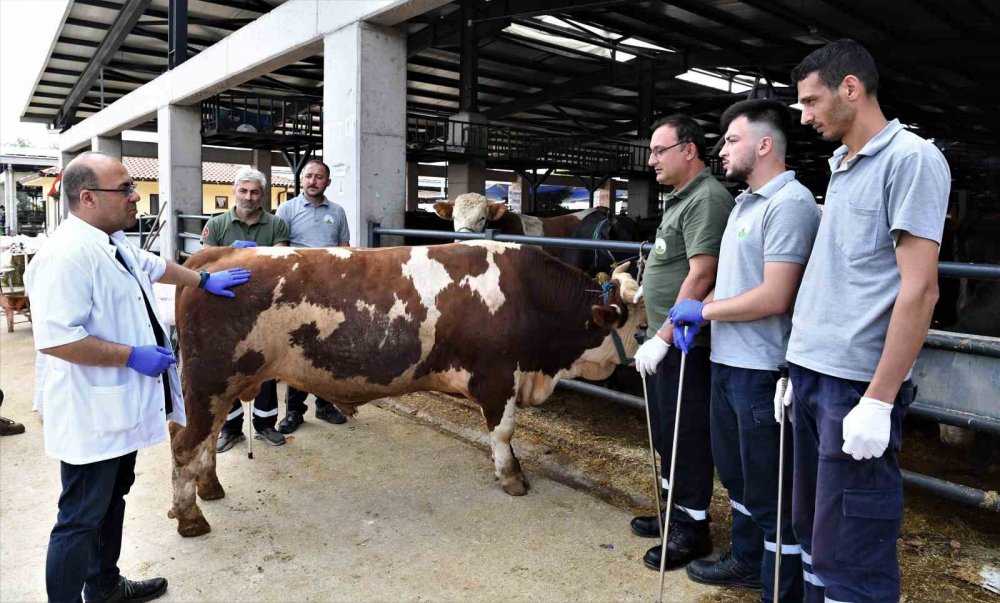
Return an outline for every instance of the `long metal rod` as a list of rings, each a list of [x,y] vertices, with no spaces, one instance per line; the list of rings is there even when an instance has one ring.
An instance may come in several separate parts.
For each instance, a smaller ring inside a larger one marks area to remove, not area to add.
[[[988,264],[952,262],[938,262],[939,274],[942,276],[956,278],[969,278],[987,280],[1000,280],[1000,265],[994,264]]]
[[[651,414],[649,408],[649,400],[646,377],[642,375],[643,389],[643,393],[645,404],[645,413],[647,425],[647,431],[649,439],[649,446],[652,470],[654,479],[654,492],[653,496],[656,504],[656,518],[660,536],[664,537],[664,529],[661,505],[660,504],[661,480],[657,466],[651,421]]]
[[[905,484],[914,486],[955,501],[987,510],[1000,513],[1000,497],[995,490],[989,492],[906,470],[902,470],[902,477]]]
[[[1000,435],[1000,419],[980,416],[931,405],[924,402],[914,402],[909,406],[908,414],[922,417],[946,424],[992,434]]]
[[[684,379],[686,364],[686,353],[681,353],[678,388],[670,465],[668,485],[668,493],[661,540],[661,555],[659,575],[659,586],[657,603],[661,603],[664,584],[664,578],[667,554],[669,529],[673,495],[676,488],[675,477],[675,472],[677,461],[677,454],[679,427]]]
[[[773,603],[779,603],[780,585],[780,568],[782,553],[782,532],[783,488],[786,416],[784,401],[788,380],[788,367],[783,365],[779,369],[781,373],[778,404],[780,405],[779,414],[780,425],[779,434],[779,453],[777,499],[777,506],[775,550],[775,565],[773,581]]]
[[[492,239],[501,242],[505,242],[554,247],[579,249],[600,250],[643,253],[652,249],[653,244],[649,242],[596,241],[587,239],[579,239],[496,234]],[[375,228],[375,232],[380,235],[429,238],[447,240],[482,240],[487,238],[486,233],[473,233],[417,229]]]

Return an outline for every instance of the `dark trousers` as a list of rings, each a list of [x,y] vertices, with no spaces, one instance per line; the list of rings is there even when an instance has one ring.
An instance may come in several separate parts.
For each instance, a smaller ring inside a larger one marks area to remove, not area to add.
[[[121,548],[126,495],[134,482],[136,452],[123,456],[83,465],[61,464],[62,491],[59,499],[57,521],[50,535],[46,565],[46,584],[49,601],[55,603],[81,601],[81,589],[89,600],[106,598],[120,581],[120,572],[117,564]]]
[[[829,376],[791,364],[790,374],[793,385],[794,449],[793,526],[802,548],[806,602],[896,603],[900,598],[900,578],[896,546],[903,517],[903,488],[898,456],[901,446],[902,421],[916,393],[911,380],[903,383],[891,414],[890,442],[882,457],[858,461],[843,452],[843,419],[858,403],[869,384]]]
[[[675,484],[668,485],[676,409],[681,352],[675,347],[671,347],[652,378],[647,383],[650,400],[650,415],[654,444],[661,457],[661,471],[664,487],[662,494],[666,500],[668,486],[673,489],[673,504],[682,508],[694,519],[707,519],[707,512],[712,496],[714,471],[710,438],[710,403],[711,371],[708,348],[698,347],[692,349],[687,357],[680,421],[678,427],[678,442]]]
[[[286,412],[295,411],[305,414],[307,407],[305,401],[309,393],[295,388],[288,385],[286,399]],[[321,409],[331,407],[332,403],[316,395],[316,400],[317,412]]]
[[[277,380],[270,380],[263,383],[259,392],[254,401],[252,423],[255,430],[259,432],[266,427],[274,428],[277,421]],[[243,418],[244,412],[240,400],[235,400],[223,428],[224,432],[234,434],[241,432],[243,428]]]
[[[760,568],[764,600],[772,601],[776,551],[778,470],[779,463],[780,425],[774,420],[773,399],[779,376],[777,372],[739,368],[713,363],[711,424],[713,457],[722,483],[728,491],[733,512],[732,553],[735,560],[744,568]],[[785,464],[783,468],[782,543],[780,601],[797,602],[802,600],[801,551],[792,533],[791,510],[792,488],[791,429],[786,429]]]

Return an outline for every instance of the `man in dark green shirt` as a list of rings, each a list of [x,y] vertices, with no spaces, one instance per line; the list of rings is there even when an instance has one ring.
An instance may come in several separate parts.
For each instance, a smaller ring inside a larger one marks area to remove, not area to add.
[[[263,209],[262,204],[267,180],[260,171],[244,168],[237,173],[233,189],[234,207],[228,211],[214,216],[209,220],[202,232],[202,242],[204,246],[254,247],[259,246],[287,246],[289,241],[289,230],[284,221]],[[277,418],[277,384],[274,379],[263,383],[255,399],[252,423],[259,439],[272,446],[285,444],[285,437],[275,429]],[[217,452],[225,452],[244,439],[243,430],[243,409],[239,400],[235,400],[217,442]]]
[[[649,377],[649,408],[654,444],[661,457],[662,495],[666,501],[668,487],[673,487],[673,510],[668,535],[666,569],[673,569],[711,553],[708,510],[713,488],[713,464],[710,440],[710,390],[711,372],[708,333],[700,333],[691,341],[666,321],[670,308],[680,299],[704,299],[714,285],[722,236],[735,201],[706,165],[704,133],[697,122],[685,116],[676,115],[664,118],[654,124],[649,165],[655,169],[657,182],[675,187],[666,199],[663,216],[642,280],[649,324],[648,338],[635,355],[636,366],[644,380]],[[687,354],[674,483],[668,484],[681,353]],[[654,538],[659,536],[658,518],[642,516],[632,519],[631,529],[640,536]],[[643,563],[658,571],[661,561],[661,546],[655,546],[646,553]]]

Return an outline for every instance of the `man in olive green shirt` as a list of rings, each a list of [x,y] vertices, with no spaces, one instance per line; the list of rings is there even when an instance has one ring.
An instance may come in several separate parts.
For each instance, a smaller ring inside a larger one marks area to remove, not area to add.
[[[260,171],[244,168],[237,173],[233,188],[234,208],[210,218],[202,232],[202,242],[204,246],[230,246],[240,248],[262,246],[287,246],[289,241],[289,230],[284,221],[263,209],[263,195],[266,188],[266,178]],[[255,397],[252,423],[259,439],[272,447],[285,444],[285,437],[275,429],[277,418],[277,384],[275,380],[263,382],[260,393]],[[235,400],[217,443],[217,453],[225,452],[244,439],[243,430],[243,409],[239,400]]]
[[[721,241],[734,200],[705,164],[705,136],[697,122],[685,116],[676,115],[660,119],[653,127],[649,165],[655,169],[657,182],[675,187],[666,200],[663,217],[642,280],[649,324],[648,338],[635,355],[636,366],[644,380],[649,377],[649,408],[654,444],[661,457],[662,495],[666,501],[668,487],[673,487],[673,510],[668,533],[666,568],[672,569],[709,554],[712,549],[707,512],[712,495],[714,470],[710,440],[710,405],[711,371],[707,331],[691,337],[667,322],[668,311],[681,299],[704,299],[714,286]],[[687,354],[674,483],[668,484],[681,353]],[[655,516],[634,517],[630,527],[638,535],[652,538],[659,537],[659,522]],[[661,559],[661,546],[654,546],[642,559],[647,566],[659,570]]]

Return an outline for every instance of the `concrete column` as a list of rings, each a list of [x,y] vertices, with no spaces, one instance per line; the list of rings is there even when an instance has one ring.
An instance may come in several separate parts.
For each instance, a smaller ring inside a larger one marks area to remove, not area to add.
[[[326,193],[329,199],[343,206],[348,219],[352,246],[368,246],[368,221],[377,221],[388,227],[403,227],[406,187],[405,165],[406,75],[406,31],[357,21],[330,34],[324,40],[323,158],[331,169],[332,182]],[[399,241],[384,241],[391,246]]]
[[[158,122],[159,190],[161,207],[165,206],[162,219],[164,223],[159,235],[160,255],[166,259],[176,261],[180,250],[192,253],[200,249],[200,243],[194,240],[179,238],[178,232],[200,233],[204,225],[201,221],[176,219],[177,214],[203,214],[201,147],[201,112],[200,103],[192,106],[167,105],[158,109],[157,118]]]
[[[627,214],[634,218],[650,216],[655,208],[656,201],[655,196],[658,191],[658,184],[653,177],[646,175],[631,174],[628,180],[628,209]]]
[[[487,134],[487,119],[480,114],[470,113],[461,113],[451,116],[449,123],[449,150],[456,153],[465,153],[466,157],[457,161],[449,161],[447,173],[449,198],[453,200],[459,195],[471,192],[484,194],[486,186],[486,175],[485,158]]]
[[[97,152],[103,153],[113,157],[121,161],[123,156],[122,151],[122,139],[121,134],[110,136],[95,136],[91,138],[91,150]]]
[[[4,178],[4,204],[6,215],[6,227],[7,233],[13,235],[17,234],[18,223],[17,216],[16,181],[14,169],[14,165],[5,165],[3,174]]]
[[[418,162],[408,161],[406,165],[406,211],[417,211],[419,204],[419,177]]]
[[[252,159],[251,166],[263,173],[267,180],[267,185],[263,193],[264,201],[262,205],[265,211],[270,211],[272,208],[271,191],[272,183],[272,158],[270,150],[258,150],[256,149],[252,151]]]
[[[60,199],[56,211],[57,217],[52,223],[52,231],[64,219],[69,215],[69,201],[62,194],[61,182],[60,185]],[[60,174],[64,170],[69,163],[77,156],[78,153],[60,152]]]

